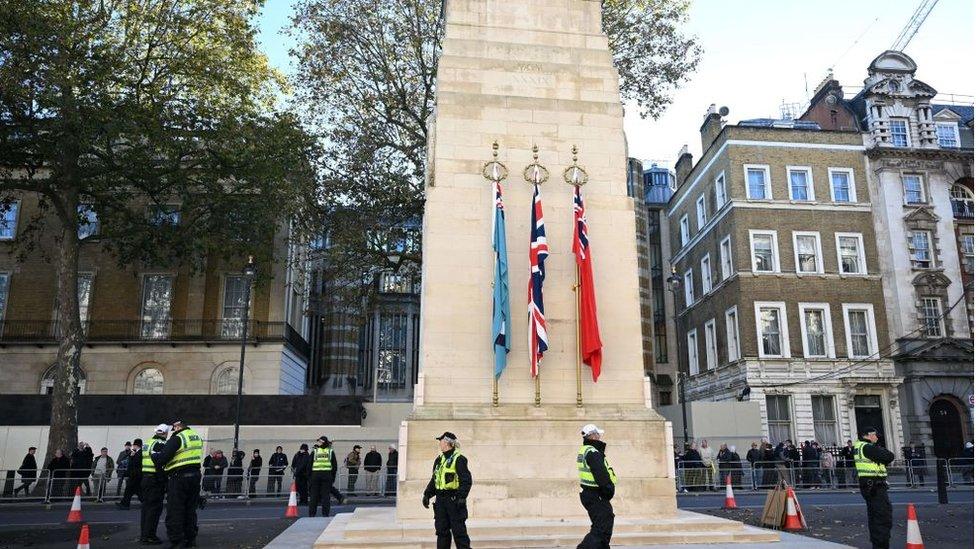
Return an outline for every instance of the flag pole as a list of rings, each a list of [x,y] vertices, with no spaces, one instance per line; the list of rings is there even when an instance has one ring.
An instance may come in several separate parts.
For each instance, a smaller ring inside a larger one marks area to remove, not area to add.
[[[498,155],[499,143],[495,139],[492,144],[492,160],[485,163],[482,169],[482,175],[487,179],[493,183],[491,205],[492,203],[492,238],[494,241],[495,235],[495,227],[494,225],[497,214],[498,204],[496,203],[497,195],[500,191],[501,181],[507,177],[508,171],[507,167],[498,160]],[[496,371],[496,362],[492,361],[492,407],[498,407],[499,403],[499,388],[498,378],[500,373]],[[493,260],[498,262],[497,252],[493,252]],[[506,325],[506,337],[510,337],[510,331]],[[494,295],[494,286],[495,282],[493,280],[491,287]],[[493,352],[497,352],[497,348],[493,348]],[[510,320],[506,317],[505,321],[506,323]]]
[[[576,283],[573,290],[576,295],[576,313],[575,317],[576,331],[576,383],[577,389],[576,400],[576,404],[579,409],[583,406],[582,387],[582,379],[581,375],[582,369],[581,343],[580,320],[579,316],[580,306],[580,285],[579,266],[577,263],[576,270]]]
[[[579,258],[576,254],[576,243],[580,238],[580,234],[574,234],[574,258],[576,262],[576,281],[573,289],[576,299],[576,312],[575,316],[576,334],[576,383],[577,387],[576,402],[577,407],[582,408],[583,404],[582,389],[582,361],[580,316],[581,298],[581,289]],[[574,193],[581,193],[581,186],[588,181],[588,176],[583,168],[578,165],[578,146],[574,144],[571,148],[573,164],[563,172],[563,177],[566,182],[574,187]],[[576,216],[575,194],[574,195],[574,233],[578,233],[580,229]]]

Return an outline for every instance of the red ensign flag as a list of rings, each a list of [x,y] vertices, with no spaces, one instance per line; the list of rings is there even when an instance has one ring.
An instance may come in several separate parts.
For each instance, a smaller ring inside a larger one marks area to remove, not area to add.
[[[592,257],[588,239],[588,230],[585,213],[585,208],[580,186],[576,186],[574,196],[575,234],[573,240],[573,251],[575,255],[579,273],[578,308],[580,348],[583,363],[591,367],[593,382],[597,381],[601,371],[602,355],[602,344],[599,332],[592,268]]]

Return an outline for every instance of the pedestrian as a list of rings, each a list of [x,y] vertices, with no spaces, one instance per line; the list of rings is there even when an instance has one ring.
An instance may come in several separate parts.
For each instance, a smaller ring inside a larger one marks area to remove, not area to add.
[[[762,452],[758,447],[758,443],[752,442],[750,448],[747,452],[746,459],[750,466],[753,485],[753,488],[757,488],[762,484],[761,477],[761,470]]]
[[[727,460],[733,485],[737,487],[741,486],[743,474],[742,469],[742,462],[741,458],[737,452],[735,444],[728,447],[728,453]]]
[[[130,447],[130,452],[125,480],[125,487],[121,499],[116,505],[119,509],[126,510],[130,508],[131,500],[133,496],[141,493],[142,471],[142,461],[143,455],[142,451],[143,443],[142,439],[135,438]]]
[[[355,445],[350,453],[345,457],[344,464],[347,469],[348,478],[347,483],[347,492],[350,494],[354,494],[361,460],[360,452],[362,447],[359,445]]]
[[[107,485],[110,481],[114,468],[114,461],[108,454],[108,449],[104,446],[100,451],[100,455],[93,460],[91,471],[91,476],[94,482],[96,498],[96,502],[102,503]]]
[[[472,477],[469,470],[467,458],[461,453],[458,437],[450,432],[444,432],[441,436],[437,437],[440,453],[434,461],[432,476],[424,491],[422,501],[423,507],[429,509],[430,499],[436,497],[434,504],[434,522],[438,549],[450,549],[452,536],[456,549],[470,549],[470,541],[466,528],[467,511],[466,500],[472,485]]]
[[[964,481],[972,484],[974,479],[974,443],[971,441],[967,441],[964,445],[962,456],[963,472],[963,477]]]
[[[815,478],[819,478],[819,461],[816,449],[811,441],[804,441],[800,451],[801,459],[802,476],[805,487],[810,488],[815,487]]]
[[[227,473],[228,477],[227,488],[226,492],[232,495],[236,495],[238,499],[245,499],[246,497],[243,493],[243,474],[244,476],[243,460],[246,454],[235,447],[232,451],[230,464]]]
[[[267,492],[274,495],[276,497],[280,496],[282,484],[282,479],[284,472],[288,465],[288,458],[283,452],[282,446],[277,446],[275,452],[270,456],[268,464],[268,475]]]
[[[822,473],[821,480],[822,484],[828,489],[833,488],[833,480],[835,469],[835,459],[833,455],[830,451],[825,450],[821,453],[820,464]]]
[[[56,498],[67,496],[69,478],[70,476],[70,460],[61,449],[57,449],[54,455],[45,468],[50,471],[52,482],[52,497]]]
[[[214,452],[214,456],[211,462],[212,475],[211,478],[211,493],[218,495],[222,493],[222,487],[223,475],[226,470],[228,470],[228,461],[222,450],[218,449]],[[223,499],[222,494],[218,498]]]
[[[36,451],[36,447],[30,447],[22,462],[18,472],[21,478],[21,486],[14,489],[13,495],[16,497],[19,491],[23,490],[25,497],[30,495],[30,486],[37,480],[37,465],[35,455]]]
[[[395,444],[390,444],[388,449],[386,482],[385,491],[385,496],[395,496],[397,491],[398,450]]]
[[[202,491],[205,493],[213,493],[213,478],[215,474],[213,467],[213,465],[216,455],[217,449],[212,449],[211,453],[205,457],[202,463],[203,468],[202,487]]]
[[[840,461],[838,465],[843,467],[842,471],[839,472],[839,476],[843,476],[842,487],[849,487],[855,482],[852,470],[854,466],[854,448],[852,440],[848,440],[845,447],[840,450]]]
[[[173,434],[160,450],[150,455],[157,468],[162,467],[167,476],[167,515],[165,523],[169,542],[174,546],[181,544],[185,547],[194,547],[198,533],[197,510],[200,493],[203,444],[201,437],[181,420],[176,420],[172,425]]]
[[[888,494],[887,471],[886,466],[894,460],[894,454],[877,444],[879,439],[875,428],[870,427],[863,430],[859,439],[854,445],[854,457],[860,491],[867,505],[868,526],[873,549],[888,549],[892,524],[892,509]]]
[[[162,543],[157,535],[158,525],[163,509],[167,488],[167,479],[163,467],[156,464],[152,455],[163,450],[167,441],[167,436],[170,431],[170,426],[166,424],[160,424],[156,428],[152,437],[148,438],[140,451],[141,477],[141,496],[142,506],[140,512],[140,542],[144,545],[158,545]]]
[[[260,477],[261,468],[263,464],[263,458],[261,457],[259,449],[253,449],[252,458],[250,461],[248,470],[249,482],[248,496],[252,498],[256,497],[256,486]]]
[[[919,486],[925,486],[926,458],[925,447],[919,444],[914,447],[913,450],[912,471]]]
[[[681,467],[684,473],[684,478],[686,489],[690,491],[699,491],[704,490],[705,475],[704,470],[705,466],[697,447],[696,443],[689,443],[686,447],[681,459]]]
[[[587,512],[591,522],[591,528],[576,549],[598,549],[609,548],[613,530],[614,516],[611,501],[615,493],[616,476],[612,467],[606,457],[606,443],[602,441],[603,431],[593,424],[587,424],[581,430],[583,441],[576,458],[576,462],[580,484],[580,501]]]
[[[131,454],[131,442],[125,441],[124,448],[118,455],[115,462],[116,468],[117,483],[115,496],[120,496],[127,474],[128,467]]]
[[[731,466],[729,462],[729,450],[727,444],[721,443],[716,458],[718,470],[718,477],[717,482],[724,484],[726,477],[731,473]]]
[[[91,494],[91,487],[88,480],[90,475],[94,457],[91,449],[89,445],[83,441],[79,441],[77,448],[72,451],[70,461],[71,476],[73,480],[72,492],[77,487],[83,487],[83,493],[89,497]]]
[[[908,486],[913,486],[912,468],[913,454],[913,444],[910,440],[907,445],[902,448],[902,457],[904,464],[904,469],[906,484]]]
[[[312,463],[309,453],[307,444],[303,443],[293,457],[291,463],[291,469],[298,493],[299,505],[308,505],[309,479]]]
[[[706,490],[714,490],[715,484],[715,478],[717,475],[717,466],[716,455],[714,449],[710,447],[707,439],[702,439],[699,446],[699,452],[704,469],[704,481]]]
[[[335,493],[340,504],[345,500],[334,488],[335,472],[338,468],[336,459],[332,444],[326,435],[321,435],[314,444],[314,450],[311,463],[311,474],[309,478],[310,493],[309,508],[309,517],[315,517],[318,509],[321,504],[323,517],[329,517],[331,508],[331,496]]]
[[[381,454],[377,451],[375,446],[371,446],[370,451],[366,453],[363,462],[363,468],[365,472],[366,484],[366,495],[379,495],[379,483],[380,470],[382,467],[382,459]]]

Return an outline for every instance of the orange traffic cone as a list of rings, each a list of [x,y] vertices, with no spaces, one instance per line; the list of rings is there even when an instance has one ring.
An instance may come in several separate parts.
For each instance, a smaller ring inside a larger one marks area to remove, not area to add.
[[[79,485],[76,489],[73,500],[67,519],[67,523],[78,523],[82,521],[81,508],[81,489]]]
[[[82,527],[78,542],[77,549],[90,549],[89,538],[89,526],[85,523]]]
[[[296,518],[299,516],[299,512],[297,504],[297,485],[294,481],[291,486],[289,499],[288,504],[285,515],[285,518]]]
[[[787,514],[785,518],[783,529],[787,531],[799,531],[805,529],[799,514],[794,492],[792,488],[788,486],[787,491]]]
[[[726,495],[725,500],[724,509],[733,509],[737,508],[734,496],[731,478],[731,475],[727,475],[726,480]]]
[[[914,505],[909,502],[907,510],[907,536],[906,549],[924,549],[924,545],[922,539]]]

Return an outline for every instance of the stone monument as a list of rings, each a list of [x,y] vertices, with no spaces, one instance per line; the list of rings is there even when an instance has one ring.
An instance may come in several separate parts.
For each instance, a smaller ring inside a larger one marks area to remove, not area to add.
[[[580,502],[575,460],[582,424],[595,423],[605,430],[609,457],[620,480],[613,503],[618,518],[614,544],[775,540],[777,535],[744,528],[740,524],[676,510],[671,426],[651,408],[649,386],[643,371],[634,203],[626,189],[626,146],[618,79],[601,25],[600,0],[447,0],[446,29],[438,68],[435,118],[431,123],[423,241],[421,372],[413,411],[401,427],[397,508],[365,508],[335,518],[317,542],[315,547],[434,547],[432,512],[419,504],[438,451],[434,437],[447,430],[458,434],[475,482],[468,499],[469,530],[476,547],[519,547],[575,545],[589,526]],[[573,189],[560,175],[573,163],[573,145],[590,179],[584,188],[603,350],[603,373],[595,384],[586,365],[578,384],[576,337],[575,262],[572,251]],[[545,302],[550,346],[542,361],[538,386],[529,373],[525,291],[529,274],[528,246],[532,186],[522,179],[523,168],[533,162],[533,146],[552,175],[541,187],[550,254],[546,263]],[[493,265],[492,239],[493,186],[481,173],[495,140],[510,174],[504,184],[513,344],[494,399],[491,325]]]

